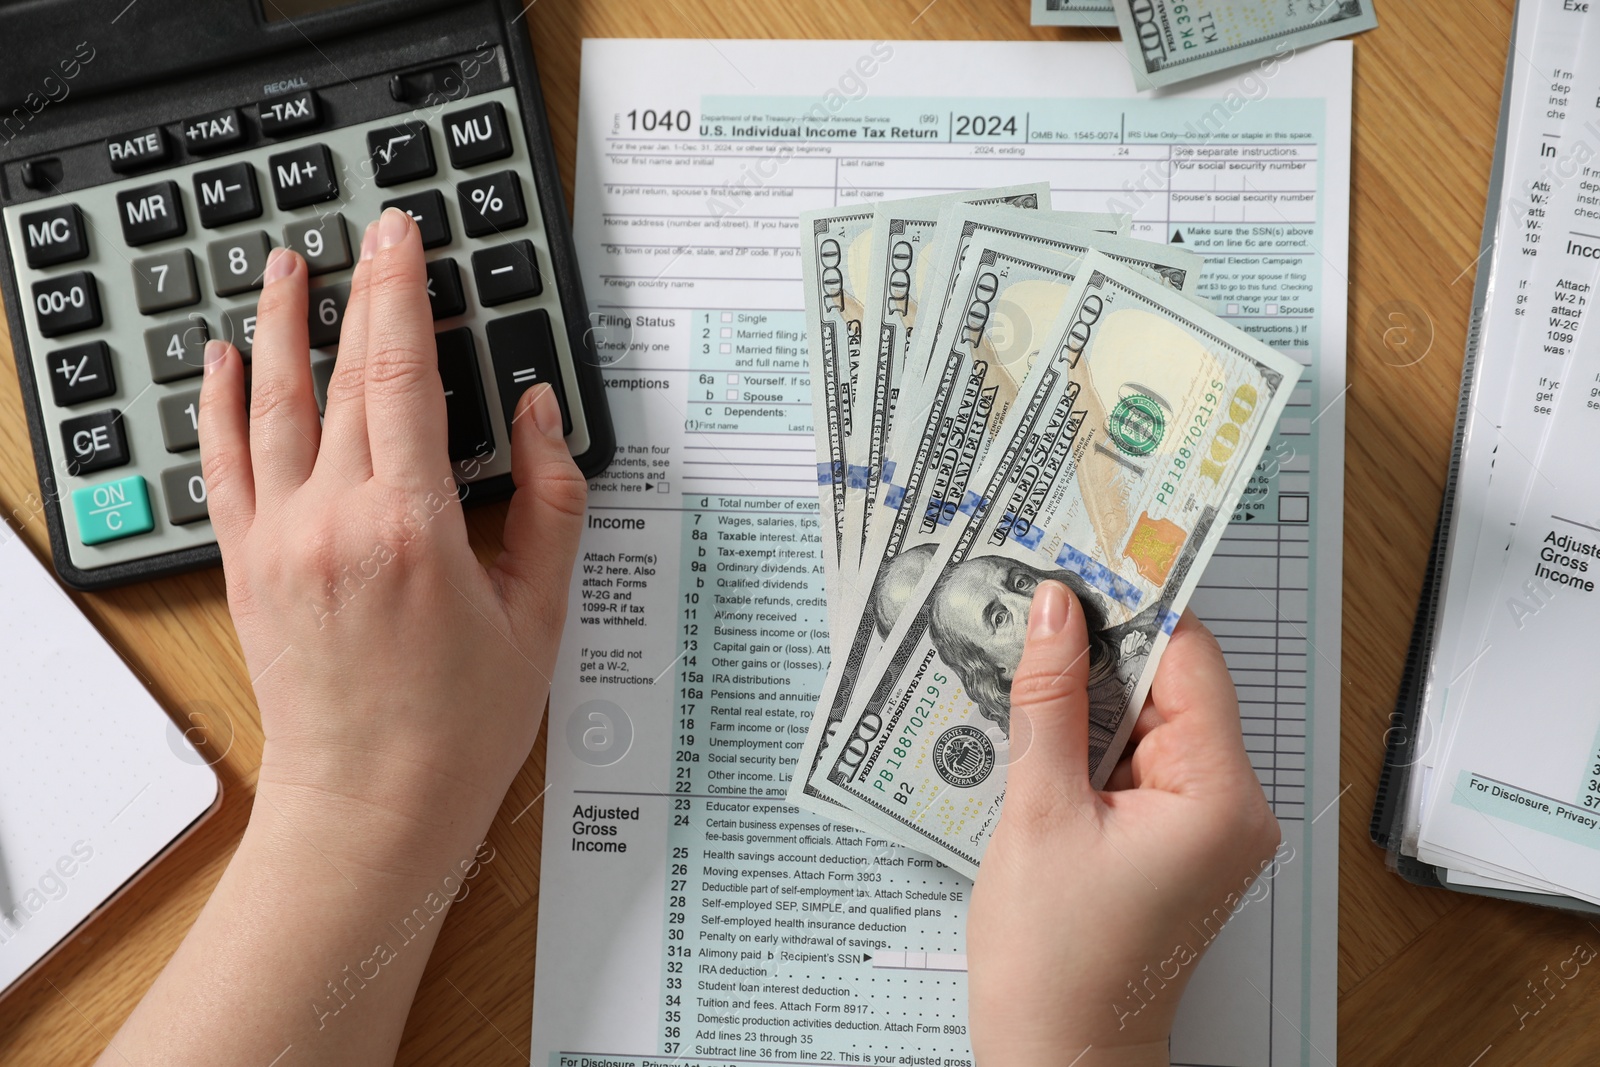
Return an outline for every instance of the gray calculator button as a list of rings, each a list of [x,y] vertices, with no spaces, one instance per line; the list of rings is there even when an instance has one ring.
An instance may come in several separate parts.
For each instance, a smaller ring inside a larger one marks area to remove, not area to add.
[[[192,255],[188,249],[178,249],[167,253],[135,259],[132,263],[135,297],[138,308],[144,314],[153,314],[197,303],[200,298]]]
[[[225,310],[222,315],[220,339],[232,343],[247,362],[252,354],[254,333],[257,317],[257,311],[254,305]]]
[[[314,358],[311,365],[314,397],[320,414],[325,414],[328,388],[336,364],[335,360],[326,358],[318,359]]]
[[[346,268],[352,264],[352,256],[346,228],[342,215],[335,213],[324,216],[296,221],[286,226],[283,232],[285,246],[299,253],[306,262],[309,274],[313,276]]]
[[[200,400],[200,390],[193,390],[162,398],[158,404],[159,419],[166,451],[175,453],[193,450],[199,447],[198,420]]]
[[[186,318],[146,330],[144,336],[146,349],[152,380],[158,383],[175,381],[202,374],[204,347],[210,336],[207,322],[197,314]]]
[[[267,258],[272,246],[268,235],[261,230],[208,243],[207,254],[216,293],[220,296],[227,296],[260,288]]]
[[[174,525],[186,525],[209,518],[206,488],[201,465],[197,462],[165,470],[161,476],[162,489],[166,500],[169,521]]]
[[[309,344],[313,348],[335,346],[338,342],[351,286],[347,283],[311,289],[308,295],[308,322]]]

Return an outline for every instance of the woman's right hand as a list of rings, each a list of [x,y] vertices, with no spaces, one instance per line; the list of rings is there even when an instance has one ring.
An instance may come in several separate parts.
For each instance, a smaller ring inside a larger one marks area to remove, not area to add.
[[[969,919],[971,1034],[977,1062],[985,1067],[1168,1063],[1168,1038],[1180,996],[1200,956],[1255,881],[1270,865],[1281,834],[1244,748],[1236,693],[1216,640],[1192,613],[1184,613],[1164,653],[1129,750],[1103,792],[1091,788],[1088,771],[1088,644],[1082,607],[1063,584],[1045,581],[1034,595],[1024,653],[1011,689],[1013,729],[1031,729],[1030,748],[1010,766],[1003,812],[978,874]]]

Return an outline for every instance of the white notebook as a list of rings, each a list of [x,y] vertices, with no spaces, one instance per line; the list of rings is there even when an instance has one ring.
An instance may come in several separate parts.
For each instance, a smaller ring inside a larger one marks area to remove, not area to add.
[[[0,522],[0,997],[221,801],[219,779],[143,685],[10,528]]]

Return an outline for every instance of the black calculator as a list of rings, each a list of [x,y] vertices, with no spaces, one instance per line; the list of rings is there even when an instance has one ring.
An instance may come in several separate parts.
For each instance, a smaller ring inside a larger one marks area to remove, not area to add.
[[[516,401],[533,383],[550,382],[561,404],[570,450],[591,478],[609,463],[615,445],[522,6],[509,0],[36,0],[0,6],[0,231],[7,259],[0,275],[57,572],[73,588],[95,589],[218,563],[198,449],[197,414],[205,342],[225,338],[249,361],[262,273],[272,247],[292,247],[306,259],[311,277],[308,325],[319,405],[334,365],[353,263],[364,227],[390,205],[409,212],[423,236],[452,461],[464,501],[490,500],[511,492],[509,426]]]

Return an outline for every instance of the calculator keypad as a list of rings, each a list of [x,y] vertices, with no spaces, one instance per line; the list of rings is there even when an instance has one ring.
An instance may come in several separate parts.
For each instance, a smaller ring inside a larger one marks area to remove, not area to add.
[[[449,450],[460,477],[475,481],[510,473],[510,422],[523,391],[538,381],[554,383],[569,428],[577,400],[575,371],[564,362],[568,330],[550,270],[549,241],[532,190],[523,186],[530,164],[514,89],[500,89],[445,107],[331,129],[316,93],[309,90],[260,102],[244,120],[270,138],[173,166],[172,149],[196,123],[182,115],[152,140],[133,130],[118,141],[130,175],[112,183],[17,205],[3,214],[25,304],[24,320],[54,476],[60,485],[67,554],[80,569],[144,559],[214,542],[198,448],[198,400],[205,342],[221,336],[251,359],[261,274],[270,248],[281,245],[301,253],[313,278],[307,311],[313,385],[319,409],[326,401],[359,235],[390,202],[415,218],[428,246],[427,282],[446,400]],[[374,171],[373,147],[409,133]],[[576,453],[591,444],[581,422],[568,440]]]
[[[264,135],[270,137],[281,137],[321,125],[320,101],[315,91],[305,90],[290,95],[260,102],[257,107],[260,126]]]
[[[45,337],[53,337],[98,327],[103,322],[95,277],[87,271],[77,271],[35,283],[31,289],[39,332]]]
[[[458,267],[454,259],[441,258],[430,261],[427,265],[427,287],[433,318],[437,320],[453,317],[465,313],[467,305]]]
[[[117,390],[109,347],[105,341],[93,341],[50,352],[46,358],[52,393],[57,405],[64,408],[111,396]]]
[[[106,469],[125,465],[129,459],[129,451],[120,412],[114,408],[66,420],[61,425],[61,436],[67,460],[67,471],[76,477]]]
[[[75,205],[64,205],[55,209],[22,215],[20,221],[23,230],[27,264],[33,268],[44,268],[81,259],[88,255],[88,244],[81,212]]]
[[[320,144],[314,144],[269,157],[268,164],[277,205],[280,210],[288,210],[334,199],[338,196],[338,186],[332,159],[327,146]]]
[[[258,218],[263,212],[254,168],[249,163],[238,163],[211,170],[195,173],[193,180],[198,214],[202,228],[214,229],[237,222]]]
[[[452,165],[458,169],[470,167],[504,158],[512,151],[503,107],[497,102],[489,101],[482,104],[445,115],[444,123],[446,143]]]
[[[267,258],[272,246],[266,232],[254,231],[210,242],[207,246],[207,253],[214,289],[217,296],[229,296],[261,288]]]
[[[429,250],[447,245],[451,242],[452,236],[445,208],[444,197],[436,190],[428,190],[383,202],[383,208],[394,207],[406,212],[418,226],[424,249]]]
[[[197,449],[199,445],[198,422],[200,390],[194,389],[161,398],[157,405],[165,447],[168,452],[178,453]]]
[[[168,519],[174,526],[182,526],[205,520],[209,517],[206,488],[201,463],[195,462],[163,471],[161,478],[163,494],[166,500]]]
[[[141,313],[154,314],[194,304],[200,299],[192,254],[184,247],[172,251],[133,260],[132,266],[135,301]]]
[[[519,179],[515,172],[508,170],[461,182],[456,186],[465,232],[472,237],[494,236],[526,224],[527,216],[523,203]]]
[[[177,320],[144,331],[145,347],[151,379],[161,385],[202,374],[204,346],[210,338],[209,326],[203,317],[195,315],[187,319]]]
[[[386,187],[433,176],[436,170],[429,131],[425,123],[409,122],[369,131],[367,138],[374,179],[378,186]]]
[[[248,363],[253,353],[253,339],[257,316],[257,309],[254,303],[245,306],[230,308],[224,311],[220,317],[220,329],[219,338],[234,345],[244,359]]]
[[[344,269],[352,265],[352,251],[343,217],[336,212],[290,223],[283,230],[284,245],[300,254],[307,264],[309,275],[314,276]]]
[[[177,184],[170,180],[131,189],[118,194],[117,199],[124,240],[128,245],[136,247],[155,242],[181,236],[187,232],[187,226]]]

